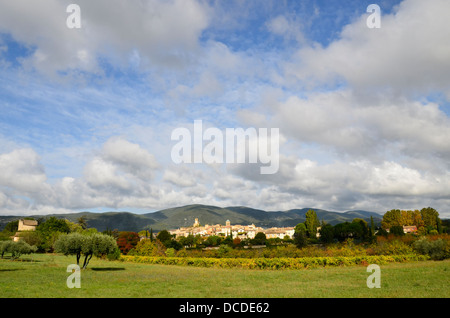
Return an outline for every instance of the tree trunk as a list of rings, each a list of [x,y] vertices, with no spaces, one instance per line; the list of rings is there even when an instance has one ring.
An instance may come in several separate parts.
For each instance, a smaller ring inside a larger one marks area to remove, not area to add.
[[[84,264],[83,265],[83,269],[87,269],[86,268],[89,262],[92,257],[93,254],[89,254],[85,256]]]

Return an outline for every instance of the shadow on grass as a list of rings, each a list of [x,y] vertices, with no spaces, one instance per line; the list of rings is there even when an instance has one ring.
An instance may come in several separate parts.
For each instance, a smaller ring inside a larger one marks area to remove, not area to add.
[[[38,262],[42,262],[42,260],[38,260],[30,258],[13,258],[10,256],[3,256],[5,257],[1,258],[0,259],[5,260],[7,260],[15,262],[34,262],[32,263]]]
[[[25,270],[22,268],[7,268],[5,269],[0,269],[0,272],[17,271],[20,270]]]
[[[125,268],[123,267],[94,267],[90,268],[91,270],[98,271],[118,271],[125,270]]]

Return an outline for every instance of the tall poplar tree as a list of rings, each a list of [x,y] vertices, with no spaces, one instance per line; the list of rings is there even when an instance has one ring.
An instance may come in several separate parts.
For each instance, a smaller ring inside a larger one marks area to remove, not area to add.
[[[317,230],[317,229],[320,225],[316,212],[313,210],[308,210],[305,216],[306,218],[305,223],[307,235],[310,238],[316,238]]]

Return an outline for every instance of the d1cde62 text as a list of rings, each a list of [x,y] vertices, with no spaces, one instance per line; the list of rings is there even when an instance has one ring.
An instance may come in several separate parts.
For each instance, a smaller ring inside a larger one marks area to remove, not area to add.
[[[238,312],[243,313],[247,312],[252,313],[259,313],[264,312],[268,313],[269,311],[269,303],[245,303],[238,302],[234,303],[224,303],[223,310],[224,313],[231,312],[237,313]]]

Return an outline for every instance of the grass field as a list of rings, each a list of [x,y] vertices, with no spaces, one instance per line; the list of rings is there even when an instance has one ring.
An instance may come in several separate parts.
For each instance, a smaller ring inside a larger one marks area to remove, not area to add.
[[[163,298],[304,298],[312,297],[347,298],[370,297],[387,298],[448,298],[450,289],[450,260],[395,263],[381,266],[381,288],[368,288],[366,282],[369,275],[365,266],[333,267],[299,270],[260,270],[207,268],[129,263],[92,259],[87,269],[81,271],[81,288],[67,288],[66,281],[70,273],[66,272],[67,266],[75,262],[75,258],[58,255],[34,254],[15,261],[7,259],[0,260],[0,298],[18,297],[33,298],[95,298],[109,297],[120,298],[154,297]]]

